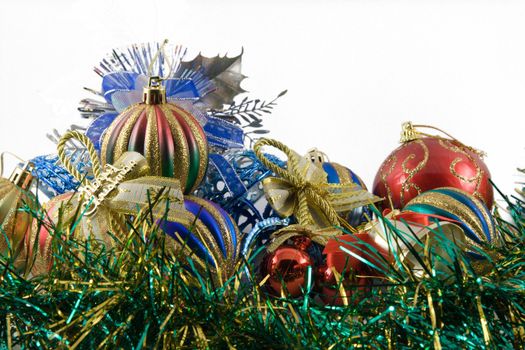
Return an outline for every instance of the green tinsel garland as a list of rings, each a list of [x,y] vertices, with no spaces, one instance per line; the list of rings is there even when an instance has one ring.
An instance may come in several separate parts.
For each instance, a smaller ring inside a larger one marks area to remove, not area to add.
[[[492,268],[483,275],[478,275],[465,257],[459,256],[449,265],[450,275],[417,279],[401,266],[391,267],[382,285],[375,285],[365,296],[356,292],[348,307],[321,306],[308,294],[301,300],[269,298],[253,283],[241,276],[247,262],[238,266],[238,274],[223,285],[214,285],[210,276],[194,268],[190,257],[165,255],[164,236],[145,214],[130,224],[129,236],[120,240],[122,253],[116,255],[94,241],[54,240],[55,262],[49,274],[31,279],[24,278],[15,272],[8,261],[0,260],[0,349],[46,349],[67,348],[76,349],[119,348],[125,349],[160,348],[315,349],[387,348],[462,348],[469,349],[492,348],[523,348],[525,336],[525,203],[518,197],[515,204],[508,202],[513,224],[496,217],[498,230],[506,242],[501,248],[489,248],[489,255],[501,257],[490,261]],[[68,233],[68,228],[54,227],[54,237],[60,237]],[[431,271],[432,257],[419,256]],[[43,213],[32,213],[39,218]]]

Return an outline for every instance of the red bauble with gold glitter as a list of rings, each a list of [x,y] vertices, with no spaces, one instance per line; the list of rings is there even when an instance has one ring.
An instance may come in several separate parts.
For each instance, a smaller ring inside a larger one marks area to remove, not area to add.
[[[455,139],[451,139],[419,133],[411,123],[403,124],[402,145],[393,151],[381,165],[374,180],[373,193],[378,196],[385,198],[382,206],[401,209],[413,198],[422,192],[441,187],[453,187],[468,192],[484,202],[491,209],[493,202],[493,190],[489,181],[490,173],[482,158],[482,153],[461,143]]]

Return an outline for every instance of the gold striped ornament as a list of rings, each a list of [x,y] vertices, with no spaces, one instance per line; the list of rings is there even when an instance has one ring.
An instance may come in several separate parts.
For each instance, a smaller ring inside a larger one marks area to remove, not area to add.
[[[132,105],[126,109],[114,120],[105,133],[102,140],[101,159],[103,164],[112,164],[123,154],[128,151],[137,152],[145,156],[151,171],[150,175],[176,178],[180,181],[183,191],[188,194],[193,192],[203,179],[208,165],[208,150],[207,139],[201,126],[195,117],[187,111],[175,104],[166,102],[166,93],[159,77],[151,77],[149,86],[144,89],[144,99],[142,103]]]
[[[0,254],[12,262],[16,269],[20,271],[25,270],[27,261],[27,243],[31,233],[32,215],[30,211],[36,212],[39,206],[35,197],[29,190],[33,179],[31,172],[31,164],[27,163],[21,167],[16,167],[9,179],[4,178],[0,178]],[[0,176],[3,172],[3,158],[5,153],[0,154]]]

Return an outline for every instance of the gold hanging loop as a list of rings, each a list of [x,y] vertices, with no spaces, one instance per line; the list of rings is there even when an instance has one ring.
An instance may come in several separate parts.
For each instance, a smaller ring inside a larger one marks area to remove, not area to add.
[[[485,157],[486,153],[470,146],[466,145],[450,134],[443,130],[439,128],[433,126],[421,124],[413,124],[409,121],[402,124],[402,129],[400,141],[402,143],[406,143],[420,138],[423,136],[427,137],[431,137],[454,141],[462,147],[467,149],[477,154],[481,158]],[[449,138],[438,135],[433,135],[422,132],[416,129],[421,129],[421,128],[434,130],[440,132]]]

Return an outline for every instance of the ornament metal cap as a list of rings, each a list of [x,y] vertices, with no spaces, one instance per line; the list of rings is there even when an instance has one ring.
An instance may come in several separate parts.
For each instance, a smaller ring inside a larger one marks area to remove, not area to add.
[[[411,123],[413,122],[407,121],[409,122],[404,122],[402,125],[402,130],[401,134],[400,143],[406,143],[420,138],[420,134],[419,133],[415,128],[415,126]]]
[[[162,79],[157,76],[153,76],[149,78],[148,86],[143,88],[143,102],[146,104],[154,105],[166,103],[166,93],[165,89],[162,85]]]
[[[325,162],[329,161],[329,159],[327,155],[323,152],[318,150],[317,148],[314,148],[309,150],[306,157],[310,159],[312,163],[317,164],[321,164]]]
[[[25,190],[29,189],[31,185],[34,178],[31,172],[33,168],[33,164],[27,161],[22,167],[18,166],[14,169],[10,177],[9,176],[9,181],[15,185]]]
[[[34,167],[34,164],[30,162],[26,162],[15,154],[8,152],[2,152],[0,155],[0,177],[3,176],[4,160],[4,156],[8,155],[20,161],[24,165],[17,165],[8,179],[12,183],[17,186],[25,190],[29,189],[31,185],[34,178],[32,174],[32,171]]]

